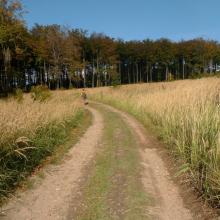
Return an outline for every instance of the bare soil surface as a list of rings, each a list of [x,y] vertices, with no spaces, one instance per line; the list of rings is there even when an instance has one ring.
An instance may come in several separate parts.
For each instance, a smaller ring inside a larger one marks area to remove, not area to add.
[[[103,120],[104,114],[99,109],[88,107],[94,117],[92,126],[87,131],[81,139],[69,152],[61,164],[57,166],[51,165],[46,169],[47,174],[39,185],[18,195],[2,208],[4,215],[0,215],[0,219],[5,220],[44,220],[79,219],[69,214],[70,207],[74,207],[73,198],[77,198],[76,194],[81,194],[81,187],[80,183],[82,179],[87,179],[87,173],[83,171],[95,158],[96,153],[99,152],[99,148],[102,143],[102,138],[104,125]],[[152,202],[146,206],[146,211],[149,215],[142,219],[179,220],[204,219],[210,219],[212,218],[192,211],[189,204],[185,204],[184,193],[175,182],[174,178],[162,156],[156,138],[152,137],[139,122],[129,115],[123,112],[109,106],[101,104],[95,104],[100,105],[112,112],[117,113],[131,130],[137,142],[137,146],[140,156],[141,169],[140,174],[142,183],[147,194],[152,198]],[[120,209],[117,213],[117,207],[124,202],[117,199],[126,197],[116,190],[118,184],[122,186],[126,184],[126,176],[118,176],[116,175],[112,177],[116,184],[113,193],[118,195],[108,195],[111,201],[110,207],[114,210],[115,216],[113,215],[111,219],[120,219]],[[115,152],[116,157],[123,161],[124,152]],[[118,137],[121,136],[119,131]],[[117,136],[117,129],[115,131]],[[96,218],[90,218],[92,220]]]

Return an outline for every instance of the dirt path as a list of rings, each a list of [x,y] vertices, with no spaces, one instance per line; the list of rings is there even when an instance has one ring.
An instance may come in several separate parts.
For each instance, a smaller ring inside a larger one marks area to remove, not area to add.
[[[57,220],[66,219],[69,205],[72,198],[72,194],[78,193],[77,189],[79,188],[78,184],[80,179],[82,176],[82,170],[95,154],[96,147],[101,137],[103,126],[102,117],[99,112],[91,108],[89,108],[94,117],[92,126],[87,131],[81,139],[80,142],[71,149],[61,165],[48,167],[46,177],[42,180],[42,184],[33,189],[23,193],[11,202],[5,207],[3,209],[5,216],[0,217],[0,219],[7,220]]]
[[[150,136],[146,136],[146,132],[143,126],[139,122],[129,115],[123,112],[109,106],[106,106],[108,109],[121,115],[123,118],[133,130],[137,136],[139,141],[140,146],[140,154],[142,158],[143,171],[142,175],[142,179],[146,192],[151,194],[155,201],[153,206],[148,208],[149,213],[157,219],[164,220],[187,220],[194,219],[192,215],[188,209],[184,207],[183,201],[178,191],[178,187],[174,183],[163,161],[159,155],[156,148],[158,144],[154,138]]]
[[[109,171],[101,170],[102,166],[97,168],[103,176],[98,180],[92,177],[92,181],[89,187],[93,187],[101,182],[101,187],[107,187],[105,182],[109,182],[108,171],[114,186],[107,186],[111,189],[107,192],[102,190],[103,195],[107,197],[110,202],[109,210],[113,210],[116,216],[112,215],[110,219],[125,219],[140,220],[136,218],[118,218],[117,213],[124,217],[123,209],[117,211],[118,204],[121,206],[130,200],[130,206],[135,205],[131,203],[132,199],[132,192],[130,197],[125,195],[124,190],[128,184],[128,188],[131,192],[132,185],[136,186],[132,179],[134,179],[133,174],[126,170],[127,163],[122,163],[132,159],[131,166],[134,161],[128,151],[132,152],[133,148],[137,149],[140,157],[139,163],[141,167],[140,174],[140,179],[147,195],[154,199],[145,207],[140,207],[146,209],[147,216],[139,219],[181,220],[200,219],[196,217],[185,207],[177,186],[173,182],[172,178],[158,152],[156,140],[147,134],[143,126],[132,117],[125,113],[108,106],[101,104],[96,104],[94,108],[89,108],[94,117],[93,124],[78,143],[72,148],[61,165],[49,167],[46,177],[42,180],[42,184],[24,193],[4,207],[5,216],[0,217],[0,219],[7,220],[36,220],[81,219],[102,220],[107,218],[89,218],[74,218],[75,212],[70,212],[70,209],[73,205],[73,197],[77,198],[76,194],[82,194],[81,190],[80,181],[83,177],[83,169],[94,159],[98,160],[98,167],[103,162],[106,167],[113,166]],[[118,119],[116,119],[121,126],[111,127],[113,141],[108,139],[107,144],[120,145],[116,148],[110,149],[117,152],[114,154],[108,152],[111,150],[104,151],[99,149],[100,145],[105,144],[106,140],[103,140],[103,130],[110,122],[111,118],[107,120],[106,117],[116,117],[117,114]],[[96,189],[91,201],[100,205],[103,200],[97,200],[101,197],[99,189]],[[122,133],[125,127],[129,128],[132,133]],[[110,154],[98,156],[96,154],[100,151]],[[90,204],[90,200],[87,201],[92,208],[89,212],[92,212],[94,207],[99,208]],[[129,147],[128,149],[122,150],[126,142]],[[126,134],[129,134],[133,139],[127,139]],[[124,176],[123,169],[128,173]],[[114,159],[107,163],[110,157]],[[84,195],[91,196],[91,192]],[[94,168],[91,173],[96,172]],[[116,195],[109,195],[113,192]],[[101,111],[99,107],[105,109]],[[126,201],[119,201],[118,197],[122,200]],[[108,115],[104,112],[109,111]],[[128,144],[132,144],[132,148]],[[103,119],[108,122],[103,122]],[[116,160],[116,165],[113,164]]]

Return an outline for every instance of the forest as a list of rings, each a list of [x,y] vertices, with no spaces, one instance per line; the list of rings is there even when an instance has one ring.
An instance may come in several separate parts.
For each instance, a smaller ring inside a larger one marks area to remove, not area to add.
[[[114,39],[102,33],[88,33],[88,31],[80,29],[72,29],[55,24],[51,25],[44,25],[36,24],[29,30],[23,18],[23,8],[21,2],[14,0],[0,0],[0,94],[7,94],[17,88],[21,88],[25,91],[29,91],[33,85],[46,85],[51,89],[77,87],[75,88],[88,87],[94,87],[145,82],[153,82],[177,80],[177,79],[198,78],[207,75],[217,74],[220,70],[220,43],[214,40],[199,38],[176,42],[163,38],[157,40],[145,39],[141,41],[125,41],[121,39]]]

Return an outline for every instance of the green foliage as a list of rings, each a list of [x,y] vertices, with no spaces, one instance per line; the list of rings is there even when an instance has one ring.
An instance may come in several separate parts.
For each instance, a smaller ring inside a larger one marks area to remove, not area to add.
[[[22,4],[16,0],[4,0],[0,6],[0,69],[4,69],[7,75],[15,75],[19,78],[24,78],[18,74],[31,67],[44,70],[49,75],[50,83],[50,89],[56,89],[58,80],[60,80],[60,74],[63,70],[63,66],[67,66],[73,87],[82,87],[84,83],[88,86],[100,86],[117,85],[121,83],[135,83],[151,81],[162,81],[184,78],[199,78],[204,75],[205,71],[215,72],[212,67],[220,65],[220,46],[218,42],[210,40],[205,40],[201,38],[186,41],[176,42],[163,38],[157,40],[129,41],[115,40],[104,34],[96,33],[89,35],[85,31],[77,29],[67,29],[59,25],[35,25],[30,32],[25,26],[20,16],[22,13]],[[86,67],[91,66],[93,71],[86,71],[89,72],[84,82],[81,72]],[[70,83],[65,78],[60,84],[61,88],[68,88]],[[167,77],[167,72],[171,72],[174,78]],[[40,73],[38,77],[38,82],[42,80],[42,76]],[[74,78],[76,72],[79,73]],[[212,69],[208,70],[211,65]],[[21,65],[14,65],[18,63]]]
[[[216,73],[211,73],[213,74],[209,73],[193,73],[189,75],[189,79],[198,79],[208,77],[216,77],[217,76],[218,78],[218,74]]]
[[[31,96],[34,101],[37,101],[44,102],[50,98],[51,97],[51,93],[49,89],[47,88],[49,87],[43,86],[36,86],[32,88],[31,91]]]
[[[202,78],[204,74],[193,72],[195,73],[190,74],[189,77],[191,79],[193,79]]]
[[[22,102],[24,98],[23,95],[23,90],[21,89],[15,89],[13,93],[13,96],[18,102]]]
[[[146,39],[142,41],[126,41],[113,39],[104,34],[96,33],[89,35],[86,31],[79,29],[67,29],[59,25],[40,25],[36,24],[30,31],[26,28],[21,18],[22,12],[22,3],[18,0],[4,0],[0,5],[0,69],[5,70],[6,75],[11,76],[16,76],[20,82],[20,87],[24,86],[24,77],[18,74],[29,68],[40,69],[47,73],[50,80],[50,89],[56,89],[58,80],[60,83],[60,88],[68,88],[70,84],[67,78],[60,80],[60,74],[63,70],[64,65],[68,67],[69,76],[74,87],[82,87],[83,85],[96,87],[101,86],[117,85],[121,83],[135,83],[151,81],[171,81],[175,79],[199,78],[204,76],[204,72],[216,72],[213,68],[219,66],[220,62],[220,44],[216,41],[199,38],[191,40],[176,42],[163,38],[156,40]],[[82,76],[82,70],[86,67],[88,71],[85,81]],[[44,74],[41,72],[38,76],[37,82],[42,81]],[[166,76],[168,72],[172,73],[172,78]],[[9,84],[3,90],[11,86]]]
[[[21,137],[16,140],[13,146],[4,147],[0,145],[0,202],[12,190],[23,180],[47,157],[53,154],[53,153],[59,146],[63,144],[68,140],[70,133],[72,129],[78,127],[81,123],[84,117],[84,112],[80,111],[72,117],[61,122],[55,121],[51,123],[37,129],[35,133],[32,137]]]
[[[170,72],[168,75],[168,81],[174,81],[174,77]]]
[[[112,86],[115,87],[119,86],[121,84],[120,81],[120,77],[116,74],[115,73],[112,77]]]

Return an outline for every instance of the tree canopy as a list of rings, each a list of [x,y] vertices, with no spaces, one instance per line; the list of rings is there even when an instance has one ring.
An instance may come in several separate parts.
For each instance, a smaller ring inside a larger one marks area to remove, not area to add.
[[[79,87],[87,87],[108,86],[106,85],[158,81],[162,81],[174,79],[183,79],[191,77],[199,77],[205,74],[211,74],[219,72],[220,58],[220,45],[217,41],[200,38],[184,41],[176,42],[163,38],[157,40],[145,39],[141,41],[126,41],[119,39],[114,39],[102,33],[96,33],[88,34],[87,30],[73,29],[58,25],[43,25],[37,24],[30,30],[28,30],[22,17],[22,4],[17,0],[0,0],[0,92],[7,91],[20,87],[28,90],[33,85],[43,84],[48,85],[51,89],[55,89],[59,87],[69,88],[70,86]]]

